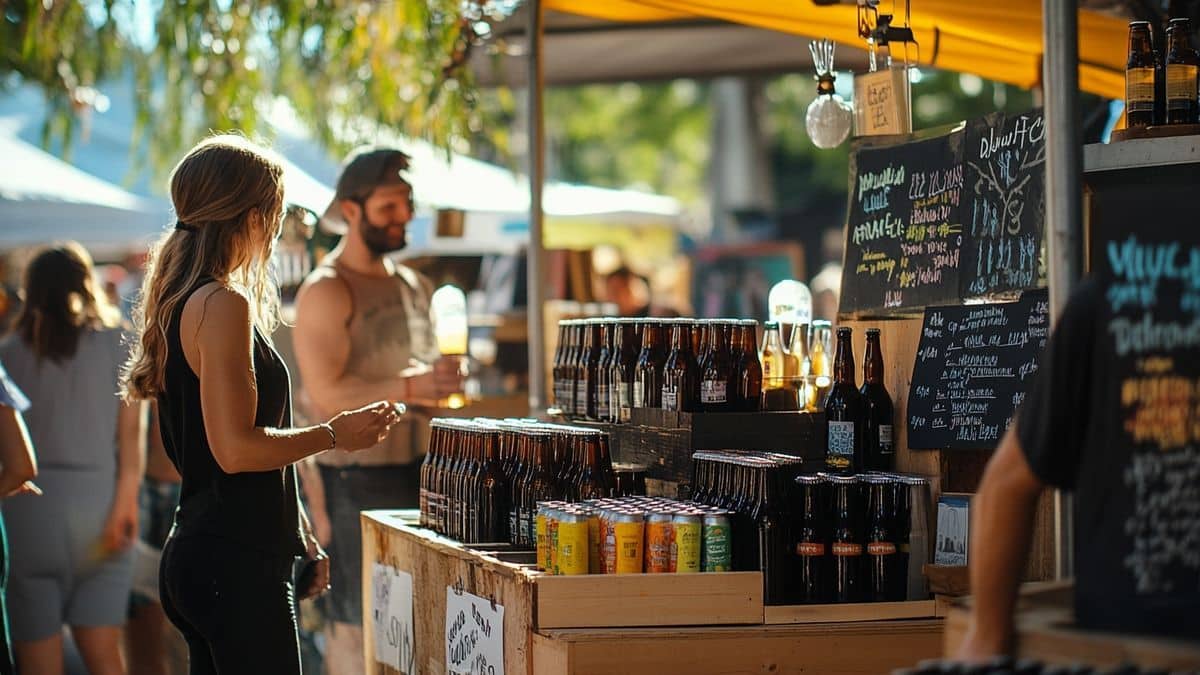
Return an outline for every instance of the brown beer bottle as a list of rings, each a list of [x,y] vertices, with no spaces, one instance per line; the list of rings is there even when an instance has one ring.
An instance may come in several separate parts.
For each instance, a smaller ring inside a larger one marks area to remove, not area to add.
[[[566,400],[564,393],[566,379],[564,373],[565,355],[568,349],[567,342],[568,322],[560,320],[558,324],[558,333],[552,371],[552,386],[555,406],[562,410]]]
[[[665,357],[663,329],[662,321],[657,320],[646,321],[643,331],[642,349],[638,359],[635,376],[633,408],[661,408],[662,379]]]
[[[580,377],[579,392],[576,397],[576,413],[578,417],[596,420],[596,380],[600,347],[600,322],[596,319],[588,319],[584,323],[583,353],[580,360]]]
[[[509,484],[503,472],[499,456],[500,430],[492,427],[483,436],[483,458],[480,475],[480,540],[487,542],[500,542],[507,541],[509,537],[508,526],[508,514]]]
[[[611,368],[611,399],[613,423],[627,423],[630,419],[636,368],[641,344],[636,337],[636,322],[632,319],[617,319],[615,340],[616,350]]]
[[[889,471],[893,469],[895,456],[894,449],[893,404],[884,384],[884,367],[880,342],[880,329],[872,328],[866,330],[866,348],[864,356],[864,381],[860,390],[866,408],[863,445],[864,449],[864,468],[868,470]]]
[[[863,469],[863,436],[865,405],[855,383],[855,368],[852,347],[852,328],[840,327],[837,331],[837,344],[834,365],[834,380],[825,403],[825,411],[827,430],[827,444],[826,465],[827,471],[845,474],[857,473]]]
[[[614,342],[616,323],[610,320],[605,320],[600,327],[600,348],[595,380],[595,419],[602,422],[614,422],[612,399],[613,388],[612,381],[612,367],[615,356]]]
[[[1168,124],[1195,124],[1198,120],[1198,96],[1197,81],[1200,62],[1196,51],[1189,45],[1190,29],[1190,21],[1184,17],[1170,20],[1167,35],[1166,76],[1166,120]]]
[[[522,495],[523,501],[521,514],[522,518],[521,526],[524,532],[523,540],[526,546],[533,545],[536,541],[536,534],[535,530],[537,503],[541,501],[550,501],[562,496],[556,488],[555,476],[552,469],[554,461],[551,433],[547,431],[537,431],[530,436],[534,450],[534,459],[533,470]]]
[[[735,392],[737,381],[730,345],[731,327],[727,321],[711,324],[708,330],[709,344],[709,355],[701,377],[700,390],[700,405],[703,412],[729,412],[733,411],[732,398]]]
[[[698,381],[698,368],[691,350],[691,321],[677,320],[672,324],[670,350],[664,365],[662,391],[662,410],[692,412],[697,411]]]
[[[1150,24],[1144,21],[1134,21],[1129,24],[1128,55],[1126,70],[1126,124],[1128,128],[1151,126],[1155,121],[1156,58]]]
[[[738,360],[736,365],[737,385],[735,402],[737,409],[744,412],[757,412],[760,408],[763,385],[763,371],[758,354],[757,331],[757,322],[753,320],[745,320],[738,323]]]
[[[608,496],[601,461],[601,450],[599,442],[601,434],[597,432],[588,432],[581,438],[584,451],[583,458],[584,462],[576,486],[577,499],[582,500],[597,499]]]

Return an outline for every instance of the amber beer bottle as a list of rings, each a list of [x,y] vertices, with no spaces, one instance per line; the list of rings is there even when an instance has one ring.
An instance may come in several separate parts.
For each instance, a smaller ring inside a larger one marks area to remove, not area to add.
[[[852,346],[852,328],[840,327],[837,331],[837,344],[834,365],[834,380],[825,404],[827,439],[826,468],[830,471],[845,474],[857,473],[863,466],[863,444],[865,412],[865,403],[855,384],[855,367]]]
[[[1144,21],[1134,21],[1129,24],[1128,53],[1126,72],[1126,123],[1128,128],[1150,126],[1155,122],[1156,59],[1150,24]]]
[[[691,350],[691,321],[678,320],[672,323],[670,349],[664,365],[662,391],[662,410],[692,412],[697,410],[698,381],[697,366]]]
[[[863,445],[864,468],[868,470],[883,471],[891,471],[894,465],[893,404],[883,382],[884,367],[880,342],[880,329],[872,328],[866,331],[866,348],[864,356],[864,380],[860,391],[866,408]]]
[[[737,379],[735,406],[737,410],[745,412],[757,412],[760,408],[763,385],[763,371],[759,360],[757,338],[757,322],[753,320],[743,320],[737,324],[737,352],[738,358],[735,368]]]
[[[502,470],[499,458],[499,446],[501,432],[497,429],[490,429],[483,434],[483,460],[481,464],[479,487],[480,503],[480,540],[486,542],[500,542],[508,540],[508,512],[509,486]]]
[[[638,359],[635,375],[633,407],[654,408],[661,408],[662,380],[665,357],[663,329],[662,321],[647,321],[643,329],[642,349]]]
[[[831,525],[829,515],[827,485],[822,477],[817,475],[801,475],[795,479],[799,490],[798,519],[794,536],[796,561],[796,572],[794,601],[803,604],[817,604],[826,602],[830,591],[828,567],[830,562],[829,546]]]
[[[1200,62],[1196,51],[1189,45],[1190,21],[1185,18],[1171,19],[1167,33],[1166,76],[1166,123],[1171,124],[1195,124],[1198,120],[1198,96],[1197,81]]]
[[[612,374],[612,368],[615,358],[614,339],[616,331],[616,321],[606,320],[600,325],[600,346],[599,357],[596,372],[595,419],[602,422],[615,422],[612,402],[613,385]]]
[[[554,460],[553,456],[552,433],[547,430],[538,430],[530,435],[533,459],[532,471],[522,493],[521,521],[518,526],[522,528],[524,546],[533,545],[536,541],[535,525],[536,521],[537,503],[541,501],[549,501],[559,497],[553,470]]]
[[[863,543],[858,479],[853,476],[830,476],[833,494],[833,528],[831,545],[833,586],[832,601],[838,603],[850,603],[861,602],[864,596]]]
[[[617,319],[615,330],[614,345],[615,351],[611,367],[611,399],[613,423],[627,423],[630,419],[636,368],[639,354],[640,344],[636,336],[636,323],[634,319]]]
[[[890,478],[873,475],[867,479],[869,494],[869,516],[867,520],[866,543],[867,576],[864,586],[867,602],[881,602],[893,600],[897,588],[901,565],[894,513],[894,486]]]
[[[791,557],[786,555],[786,543],[785,528],[774,498],[778,496],[778,471],[765,467],[758,470],[758,489],[757,502],[751,516],[756,528],[757,555],[760,569],[763,575],[764,593],[764,604],[773,605],[785,604],[788,584],[788,561]]]
[[[731,398],[735,391],[737,382],[735,368],[729,341],[731,331],[728,322],[712,324],[707,331],[709,339],[709,356],[701,377],[700,390],[700,399],[701,409],[706,412],[731,412],[733,407]]]
[[[600,321],[596,319],[589,319],[584,322],[583,354],[580,359],[580,373],[579,388],[576,397],[576,413],[578,417],[592,420],[596,419],[596,380],[600,348]]]
[[[552,388],[555,406],[562,409],[565,404],[564,387],[566,381],[563,373],[565,360],[565,354],[568,349],[567,342],[568,322],[560,320],[558,324],[558,333],[552,371]]]

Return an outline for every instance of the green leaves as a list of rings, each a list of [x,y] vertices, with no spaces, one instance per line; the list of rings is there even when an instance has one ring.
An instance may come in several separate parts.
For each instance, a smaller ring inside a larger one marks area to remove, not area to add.
[[[463,62],[476,37],[476,25],[499,11],[494,0],[278,0],[271,2],[244,0],[4,0],[0,7],[0,83],[14,76],[43,87],[54,110],[44,130],[44,142],[70,141],[78,124],[76,93],[82,86],[103,85],[105,79],[133,72],[138,110],[134,144],[139,157],[156,169],[167,168],[182,151],[212,131],[240,130],[250,136],[270,134],[262,117],[278,96],[286,98],[323,145],[339,152],[373,137],[376,124],[447,147],[462,142],[481,125],[474,108],[474,88]]]

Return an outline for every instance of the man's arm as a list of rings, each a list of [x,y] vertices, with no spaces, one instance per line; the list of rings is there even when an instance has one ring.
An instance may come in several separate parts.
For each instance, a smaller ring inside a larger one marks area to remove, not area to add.
[[[1031,470],[1018,439],[1014,420],[988,465],[972,504],[970,555],[970,585],[973,597],[971,624],[957,657],[967,660],[982,660],[996,655],[1009,653],[1014,645],[1013,615],[1018,587],[1028,554],[1037,502],[1044,487]]]
[[[346,285],[332,276],[321,276],[304,284],[296,298],[296,325],[293,333],[295,353],[304,387],[309,397],[324,414],[353,409],[377,400],[405,400],[409,393],[405,381],[398,377],[372,382],[345,372],[350,353],[350,337],[347,329],[352,309],[352,298]]]

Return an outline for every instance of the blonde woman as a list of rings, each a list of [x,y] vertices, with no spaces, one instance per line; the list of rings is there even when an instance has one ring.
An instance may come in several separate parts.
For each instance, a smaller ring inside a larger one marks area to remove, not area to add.
[[[13,332],[0,347],[0,355],[15,383],[31,401],[25,419],[40,462],[40,485],[45,495],[22,494],[5,500],[4,513],[10,540],[11,563],[8,596],[14,651],[19,672],[52,675],[63,672],[62,626],[67,624],[91,674],[110,675],[126,672],[118,646],[132,581],[131,543],[137,532],[137,496],[141,474],[140,405],[124,405],[117,396],[120,367],[126,357],[118,316],[97,285],[90,256],[79,244],[67,243],[41,250],[27,266],[23,285],[24,303]]]
[[[179,508],[161,560],[160,595],[165,613],[188,642],[191,673],[300,673],[300,662],[292,597],[292,567],[296,556],[318,561],[311,585],[298,591],[308,597],[328,589],[328,562],[314,537],[298,500],[294,462],[326,450],[351,451],[375,445],[398,419],[397,409],[386,400],[335,416],[324,424],[291,429],[290,375],[268,338],[277,322],[278,296],[266,266],[281,227],[282,201],[281,165],[266,151],[238,136],[218,136],[199,143],[178,163],[171,176],[170,189],[178,223],[152,250],[138,313],[138,342],[123,381],[128,399],[157,399],[165,449],[182,477]]]

